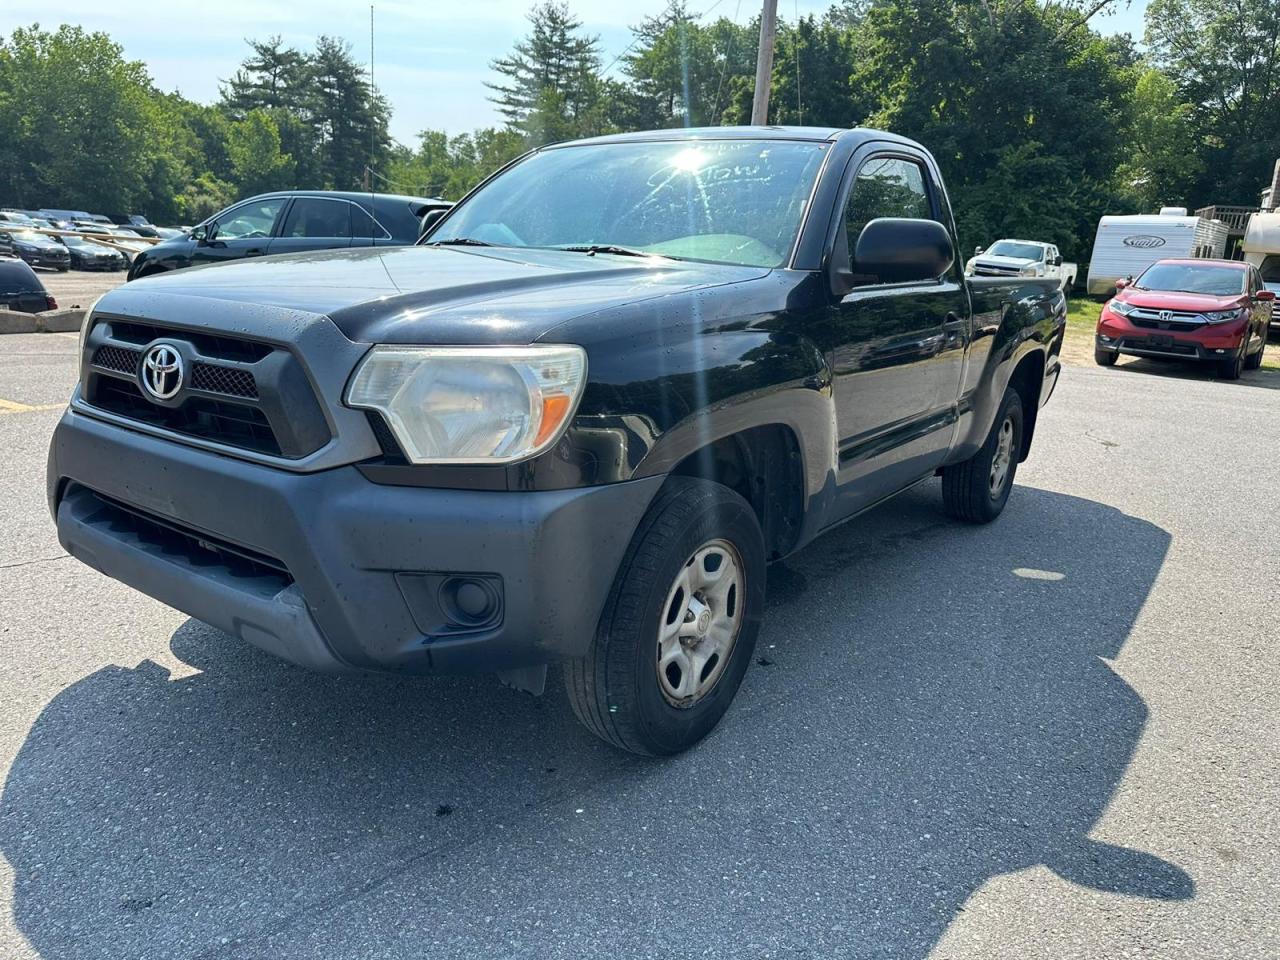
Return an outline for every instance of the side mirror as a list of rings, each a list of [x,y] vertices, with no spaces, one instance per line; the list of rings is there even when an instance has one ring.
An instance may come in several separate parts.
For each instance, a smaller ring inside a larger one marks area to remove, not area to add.
[[[196,241],[198,245],[205,245],[211,238],[211,226],[201,225],[191,229],[189,236]]]
[[[938,279],[948,271],[954,262],[954,247],[947,229],[937,221],[920,219],[879,218],[866,223],[858,239],[852,258],[852,270],[838,270],[833,289],[846,293],[856,285],[906,283]]]
[[[976,246],[974,252],[974,256],[980,256],[984,251],[984,247],[980,246]]]
[[[1258,291],[1256,295],[1256,300],[1260,302],[1273,302],[1277,300],[1277,295],[1275,291],[1267,289]]]
[[[1061,255],[1056,255],[1052,261],[1052,265],[1056,267],[1060,267],[1063,263],[1063,259]]]
[[[440,221],[450,208],[437,208],[427,212],[422,218],[419,239],[425,237],[430,230]]]
[[[1129,280],[1121,278],[1123,279],[1118,279],[1115,283],[1115,288],[1117,292],[1118,292],[1126,288],[1129,284]]]

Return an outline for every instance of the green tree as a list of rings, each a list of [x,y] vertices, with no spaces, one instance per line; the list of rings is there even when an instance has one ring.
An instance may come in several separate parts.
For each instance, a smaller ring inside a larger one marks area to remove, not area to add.
[[[852,84],[875,104],[866,123],[910,136],[928,145],[937,158],[949,186],[963,244],[985,244],[1001,236],[1031,236],[1057,244],[1068,257],[1082,258],[1099,216],[1108,211],[1116,170],[1126,147],[1124,136],[1131,89],[1116,49],[1087,28],[1087,10],[1063,7],[1042,8],[1012,0],[883,0],[867,10],[861,50]]]
[[[1146,40],[1156,64],[1166,71],[1178,87],[1182,99],[1193,104],[1198,137],[1187,145],[1196,152],[1203,166],[1195,194],[1196,203],[1256,204],[1261,190],[1269,181],[1273,164],[1280,150],[1280,5],[1276,0],[1152,0],[1146,12]]]
[[[317,39],[315,52],[310,59],[310,83],[312,90],[309,106],[309,115],[315,131],[318,154],[318,175],[325,188],[354,189],[365,183],[365,169],[370,166],[377,170],[385,167],[391,143],[387,128],[390,111],[386,101],[371,86],[365,69],[352,58],[350,43],[336,38],[322,36]]]
[[[274,36],[265,41],[247,40],[252,52],[243,62],[232,78],[221,87],[224,105],[233,113],[243,116],[253,109],[280,110],[301,113],[306,106],[308,95],[307,87],[310,73],[310,64],[307,56],[295,48],[286,46],[280,36]]]
[[[114,210],[144,202],[154,119],[151,83],[142,63],[124,59],[122,48],[103,33],[89,33],[79,27],[65,25],[50,33],[36,26],[16,29],[0,46],[0,193],[12,203],[32,206],[53,205]]]
[[[291,158],[281,152],[281,139],[278,128],[271,114],[264,109],[256,108],[247,113],[244,119],[231,124],[227,145],[236,184],[242,194],[255,194],[288,187],[292,167]]]
[[[1117,171],[1117,185],[1123,190],[1130,192],[1138,208],[1151,212],[1165,205],[1187,205],[1204,170],[1204,166],[1195,149],[1197,131],[1194,105],[1184,101],[1174,81],[1160,70],[1144,65],[1130,70],[1134,81],[1126,140],[1128,145]]]
[[[501,76],[501,81],[486,84],[494,94],[490,97],[506,120],[509,129],[520,133],[531,145],[535,145],[604,132],[607,127],[606,84],[601,80],[598,38],[581,33],[582,23],[571,14],[565,2],[545,2],[534,7],[529,14],[530,33],[516,44],[510,55],[492,61],[491,68]]]
[[[634,50],[621,58],[630,84],[623,95],[628,110],[623,114],[625,126],[633,128],[715,125],[721,123],[730,104],[736,79],[754,76],[755,39],[750,26],[739,26],[724,18],[707,25],[699,24],[682,0],[674,0],[663,13],[646,19],[634,29],[637,39]]]

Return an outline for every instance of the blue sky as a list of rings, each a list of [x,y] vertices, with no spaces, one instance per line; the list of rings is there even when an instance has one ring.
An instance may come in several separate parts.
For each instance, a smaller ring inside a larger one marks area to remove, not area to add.
[[[369,4],[344,0],[220,0],[207,4],[88,0],[4,0],[0,7],[0,34],[37,21],[48,29],[63,21],[106,32],[123,45],[127,56],[145,61],[159,87],[207,102],[217,98],[219,80],[229,77],[247,50],[243,38],[279,34],[292,44],[307,48],[317,34],[326,33],[351,40],[356,58],[367,61],[369,45]],[[500,122],[486,98],[489,60],[506,53],[525,30],[530,0],[375,0],[376,81],[393,106],[392,135],[411,143],[419,130],[430,127],[455,133]],[[625,3],[594,0],[569,0],[587,30],[600,36],[605,63],[612,61],[632,40],[628,26],[666,7],[666,0],[631,0]],[[1094,21],[1101,31],[1142,33],[1142,17],[1147,0],[1121,1],[1122,10]],[[690,7],[746,21],[759,8],[759,0],[691,0]],[[785,18],[826,10],[829,0],[779,0],[779,15]]]

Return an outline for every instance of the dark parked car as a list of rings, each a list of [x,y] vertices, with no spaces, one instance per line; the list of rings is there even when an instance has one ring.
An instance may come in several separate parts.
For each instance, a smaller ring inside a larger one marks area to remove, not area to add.
[[[421,232],[421,218],[432,210],[450,206],[447,201],[383,194],[312,191],[290,191],[257,196],[231,206],[193,228],[190,234],[167,240],[136,256],[130,268],[128,280],[189,266],[225,262],[249,257],[336,248],[414,244]]]
[[[128,257],[112,248],[85,238],[66,233],[56,239],[66,247],[69,254],[71,267],[77,270],[92,271],[108,271],[125,269],[128,265]]]
[[[36,313],[57,308],[56,300],[48,293],[40,279],[26,262],[0,254],[0,306],[13,311],[29,313]]]
[[[748,667],[765,606],[766,565],[803,547],[826,529],[939,472],[945,510],[962,521],[989,522],[1001,514],[1057,379],[1066,307],[1056,278],[966,278],[957,262],[952,211],[934,160],[918,143],[878,131],[767,127],[640,133],[542,148],[499,172],[444,217],[418,247],[330,251],[149,278],[105,294],[84,327],[80,382],[51,442],[47,490],[62,546],[97,569],[279,656],[318,670],[429,673],[493,670],[519,688],[541,693],[548,663],[561,661],[571,704],[584,725],[615,746],[658,755],[686,749],[720,721]]]
[[[33,267],[42,267],[64,271],[70,269],[70,260],[67,250],[52,237],[13,225],[0,224],[0,253],[8,253],[20,258]]]

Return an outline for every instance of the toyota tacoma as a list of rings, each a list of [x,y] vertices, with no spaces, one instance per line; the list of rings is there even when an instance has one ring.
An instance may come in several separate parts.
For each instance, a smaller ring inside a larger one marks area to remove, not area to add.
[[[933,157],[919,144],[881,131],[768,127],[652,132],[543,147],[498,171],[433,225],[417,246],[309,252],[146,278],[104,295],[83,324],[80,381],[51,442],[47,491],[62,546],[90,566],[267,651],[314,670],[419,673],[494,671],[514,687],[541,692],[549,664],[559,663],[572,707],[587,728],[619,748],[655,756],[691,747],[720,721],[748,668],[764,611],[766,568],[840,522],[937,473],[946,510],[963,521],[988,522],[1001,514],[1057,379],[1066,305],[1054,279],[964,277],[948,198]]]

